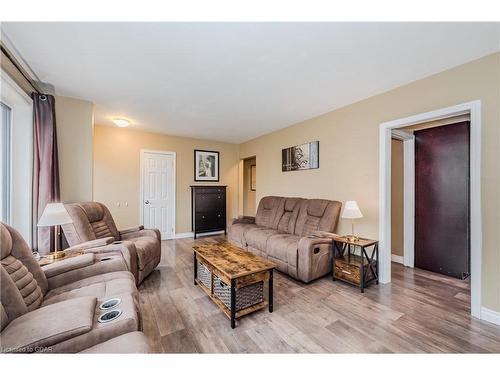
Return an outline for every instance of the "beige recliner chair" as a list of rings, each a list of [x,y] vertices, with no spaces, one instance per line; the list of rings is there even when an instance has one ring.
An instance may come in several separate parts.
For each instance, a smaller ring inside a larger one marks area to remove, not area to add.
[[[108,254],[110,259],[102,262],[97,255],[91,253],[62,260],[45,267],[40,267],[28,245],[17,231],[8,225],[0,223],[0,279],[1,297],[0,320],[1,325],[0,352],[60,352],[73,353],[97,347],[93,350],[111,350],[106,342],[139,329],[138,294],[133,275],[126,271],[127,267],[120,253],[113,255]],[[101,303],[112,298],[119,298],[121,301],[117,307],[122,313],[116,319],[103,323],[98,321],[98,317],[102,314]],[[139,351],[144,351],[143,339],[133,336]]]
[[[159,264],[161,256],[161,236],[159,230],[155,229],[146,229],[142,226],[127,229],[119,231],[107,207],[101,203],[95,202],[85,202],[81,203],[64,204],[74,223],[63,225],[62,228],[65,236],[70,246],[74,247],[84,242],[96,240],[100,240],[117,243],[128,248],[131,255],[131,271],[136,278],[137,285],[141,283],[156,267]],[[98,252],[101,250],[93,248],[92,252]]]

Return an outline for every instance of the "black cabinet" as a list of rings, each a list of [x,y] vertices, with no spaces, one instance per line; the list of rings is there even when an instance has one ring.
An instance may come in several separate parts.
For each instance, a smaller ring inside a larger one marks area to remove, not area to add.
[[[192,201],[192,229],[195,239],[198,233],[214,232],[223,230],[225,234],[227,233],[226,216],[226,186],[211,186],[191,185]]]

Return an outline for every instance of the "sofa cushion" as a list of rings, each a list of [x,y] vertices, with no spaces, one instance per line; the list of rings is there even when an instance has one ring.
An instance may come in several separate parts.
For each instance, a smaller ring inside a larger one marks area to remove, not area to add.
[[[295,276],[297,267],[298,249],[298,245],[300,240],[299,236],[287,234],[277,234],[269,237],[267,240],[267,246],[266,250],[268,259],[274,262],[278,270],[287,273],[291,274],[291,276]]]
[[[54,289],[48,292],[41,306],[45,306],[69,299],[86,296],[93,296],[99,299],[110,298],[125,294],[137,295],[137,291],[133,275],[127,271],[118,271],[95,276],[80,280]]]
[[[232,225],[231,225],[229,229],[228,236],[229,241],[234,243],[240,246],[246,246],[245,238],[244,235],[246,231],[257,228],[265,228],[252,223],[237,223]]]
[[[96,202],[83,202],[81,203],[64,204],[66,209],[73,220],[72,223],[62,225],[65,236],[70,246],[74,246],[82,242],[88,241],[111,236],[116,240],[120,240],[120,236],[113,219],[107,207],[100,203]]]
[[[267,228],[277,229],[276,215],[278,214],[278,211],[284,199],[285,198],[272,196],[268,196],[261,199],[259,203],[258,208],[256,213],[255,222],[258,226],[269,227]],[[281,215],[281,211],[279,214]]]
[[[83,297],[69,300],[43,307],[23,315],[14,320],[2,331],[1,338],[2,352],[32,352],[47,348],[57,343],[71,339],[90,331],[93,325],[94,315],[96,304],[96,297]]]
[[[80,280],[86,279],[94,276],[101,275],[113,272],[128,271],[127,265],[125,262],[121,253],[108,252],[104,253],[96,253],[98,254],[91,253],[80,256],[82,257],[88,255],[95,256],[95,262],[91,265],[78,268],[48,278],[49,286],[49,290],[52,290]],[[44,271],[49,265],[42,267]],[[69,259],[81,258],[79,256]],[[54,264],[63,263],[61,262],[56,262]]]
[[[294,233],[295,226],[302,202],[305,200],[301,198],[285,198],[282,204],[282,208],[278,212],[276,216],[276,222],[275,227],[281,232],[292,234]]]
[[[1,260],[1,265],[7,272],[19,291],[28,310],[31,311],[39,307],[43,299],[43,294],[39,286],[32,273],[16,258],[10,255]]]
[[[297,220],[295,227],[295,234],[301,236],[308,236],[319,230],[329,232],[333,232],[337,224],[341,206],[340,202],[321,199],[309,199],[304,201],[301,205]]]
[[[142,332],[136,331],[138,332],[132,332],[125,334],[119,336],[97,345],[91,347],[81,352],[81,353],[92,354],[101,354],[105,353],[122,354],[146,354],[152,352],[145,336]]]
[[[4,267],[0,265],[0,296],[2,309],[1,320],[1,330],[10,323],[9,322],[28,312],[28,310],[23,298],[19,290],[12,279],[4,268]]]
[[[247,246],[255,248],[260,250],[264,252],[266,251],[267,239],[271,236],[279,233],[277,230],[268,228],[253,228],[244,232],[244,238]]]
[[[95,261],[95,255],[91,253],[87,254],[84,254],[77,256],[64,259],[58,262],[51,263],[46,265],[42,268],[47,278],[49,278],[66,273],[70,271],[75,270],[93,265]]]
[[[38,262],[34,257],[31,249],[19,232],[12,227],[3,223],[0,223],[0,239],[1,259],[3,260],[9,256],[13,257],[23,265],[24,265],[31,274],[39,287],[42,294],[45,294],[48,288],[48,282]],[[11,257],[10,260],[6,260],[7,263],[13,262]]]
[[[102,323],[98,322],[98,317],[104,312],[98,308],[99,300],[93,315],[93,324],[91,330],[83,334],[74,337],[68,340],[62,341],[56,344],[52,347],[52,351],[58,353],[75,353],[80,352],[89,348],[125,334],[139,330],[139,318],[136,300],[130,295],[120,295],[121,303],[115,308],[123,313],[113,321]]]

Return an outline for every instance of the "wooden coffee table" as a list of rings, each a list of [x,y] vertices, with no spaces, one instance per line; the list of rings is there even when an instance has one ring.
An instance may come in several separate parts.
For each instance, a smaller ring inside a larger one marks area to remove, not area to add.
[[[269,312],[273,313],[273,270],[276,266],[269,261],[244,250],[227,242],[200,245],[193,247],[194,253],[193,265],[194,271],[194,284],[199,286],[222,310],[231,319],[231,327],[235,329],[236,323],[236,319],[268,306]],[[236,311],[236,299],[238,290],[264,281],[268,281],[268,301],[264,300],[246,308]],[[218,278],[230,287],[230,309],[214,294],[214,277]],[[206,287],[198,278],[197,271],[197,262],[200,261],[211,273],[211,288]]]

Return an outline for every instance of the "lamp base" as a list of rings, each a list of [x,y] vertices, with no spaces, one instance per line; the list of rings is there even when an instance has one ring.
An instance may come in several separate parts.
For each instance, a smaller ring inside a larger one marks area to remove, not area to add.
[[[63,258],[66,255],[65,252],[61,251],[56,251],[47,255],[47,259],[52,260]]]
[[[359,241],[359,237],[354,235],[349,235],[344,237],[346,238],[346,239],[351,242],[357,242]]]

